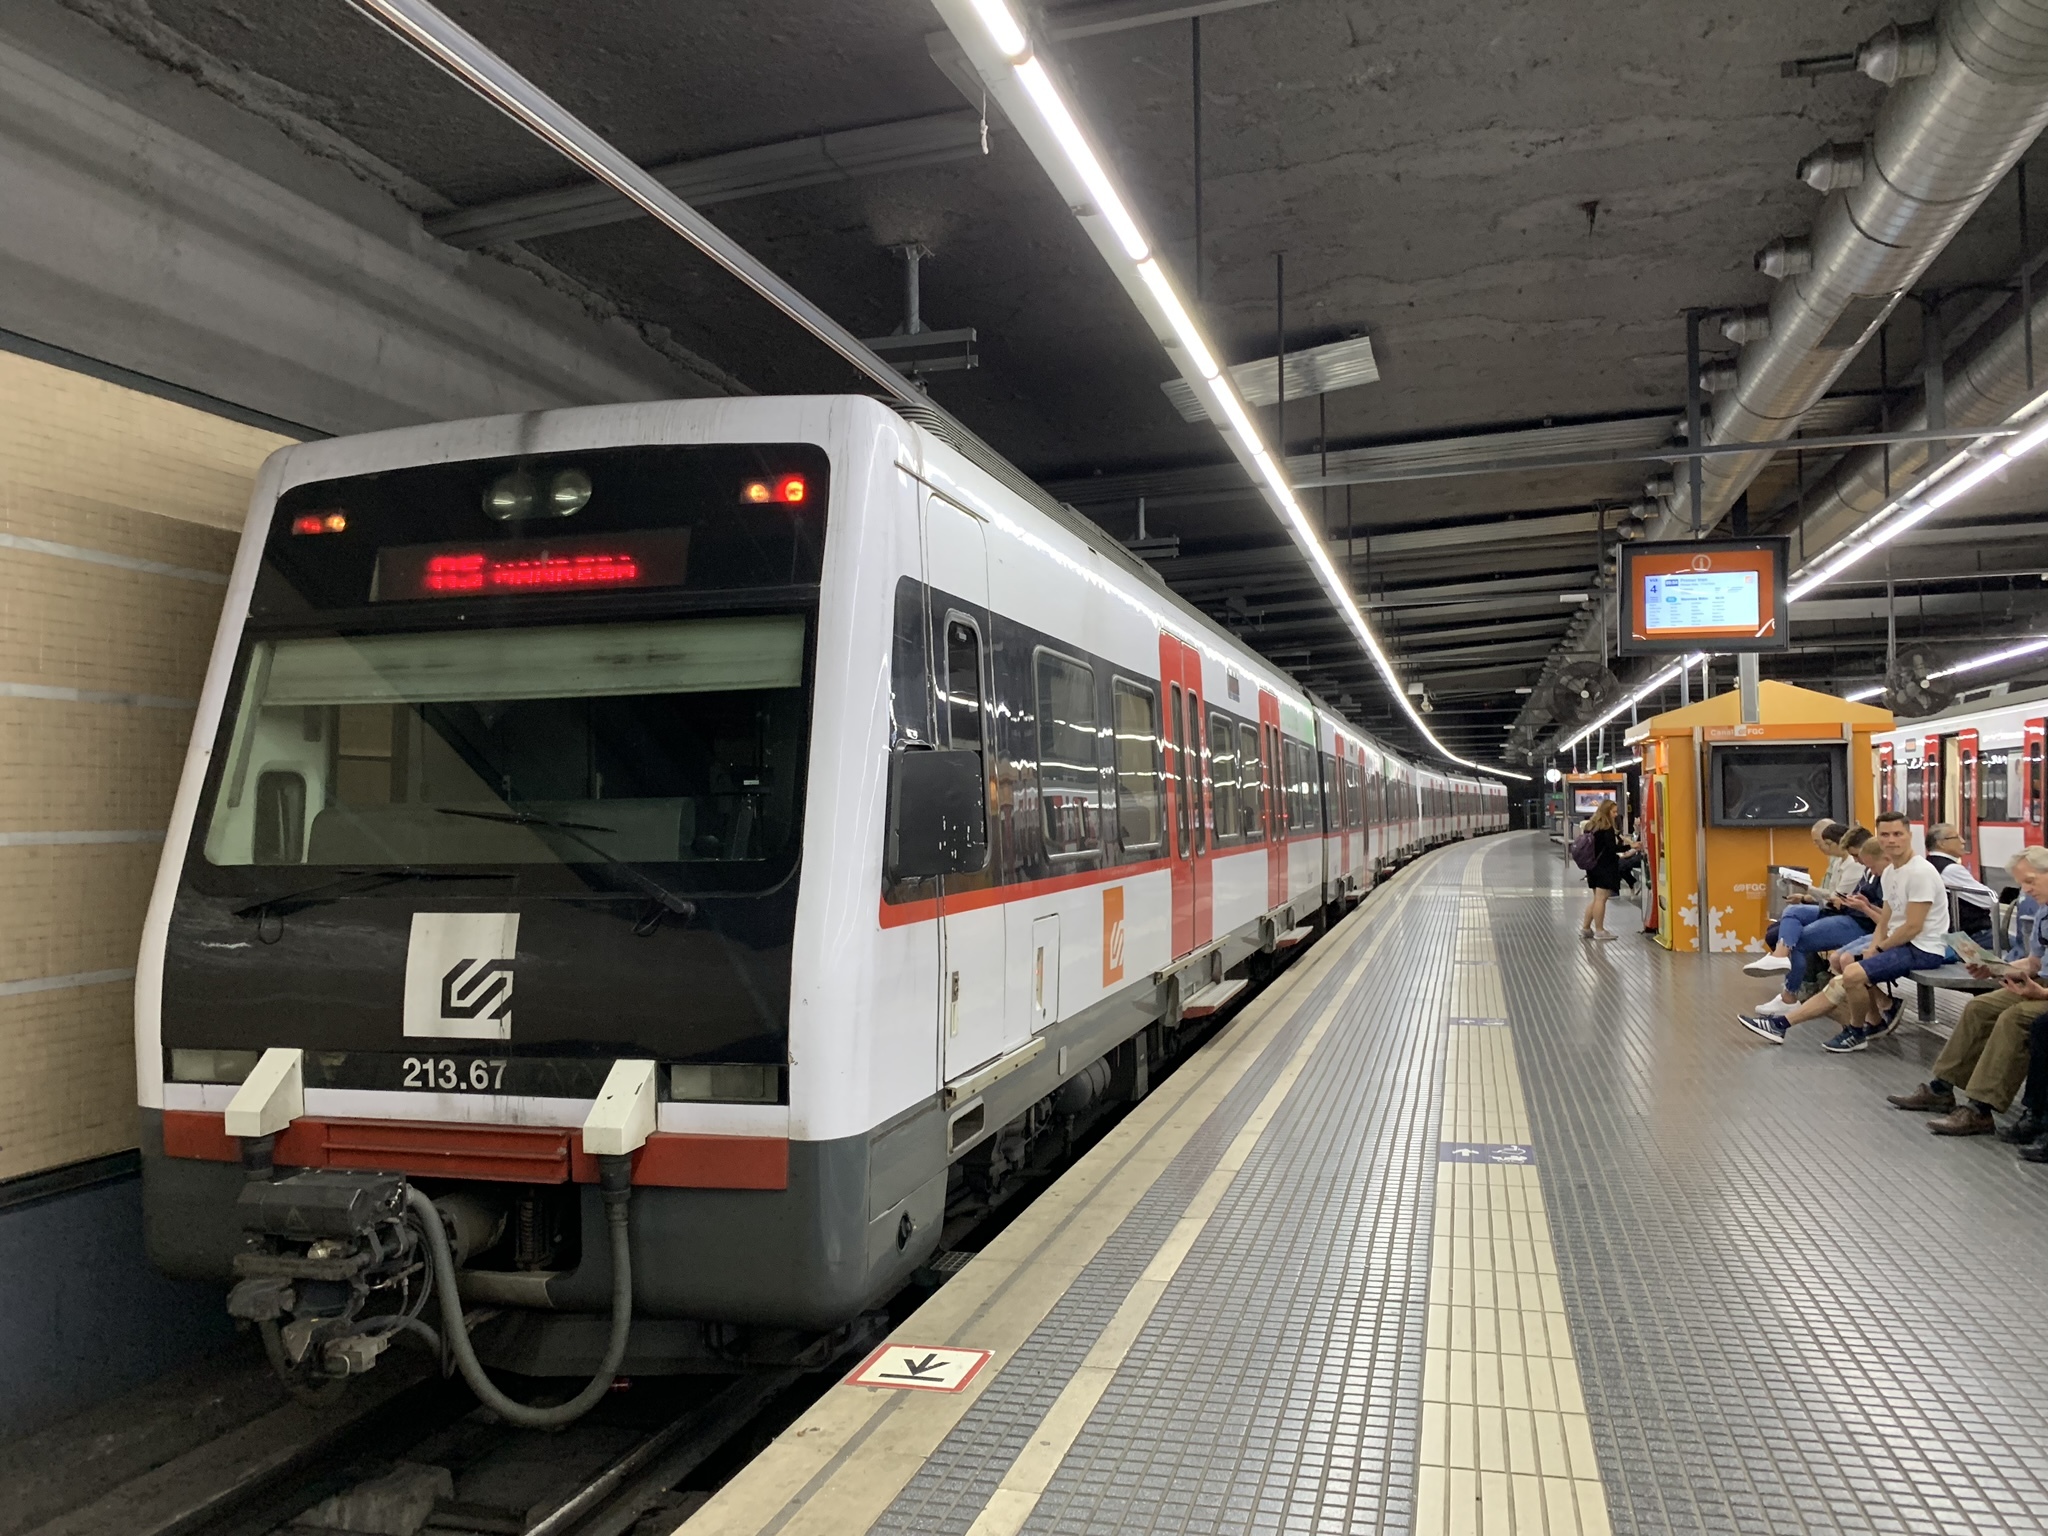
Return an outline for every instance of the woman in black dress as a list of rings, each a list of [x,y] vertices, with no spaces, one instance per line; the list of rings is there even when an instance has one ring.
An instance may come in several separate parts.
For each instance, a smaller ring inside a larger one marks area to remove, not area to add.
[[[1594,838],[1595,858],[1586,875],[1590,896],[1582,915],[1580,935],[1612,940],[1618,936],[1605,927],[1605,914],[1608,902],[1619,890],[1621,882],[1620,859],[1623,843],[1617,828],[1618,815],[1616,802],[1610,799],[1602,802],[1581,830]]]

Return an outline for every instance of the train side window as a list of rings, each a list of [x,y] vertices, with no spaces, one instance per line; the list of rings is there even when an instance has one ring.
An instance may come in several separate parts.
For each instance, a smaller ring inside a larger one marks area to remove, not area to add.
[[[1989,752],[1981,755],[1978,762],[1978,777],[1976,814],[1979,821],[2004,822],[2012,819],[2009,807],[2009,754],[2005,752]]]
[[[2043,743],[2035,742],[2027,746],[2025,772],[2026,818],[2029,823],[2038,826],[2042,821],[2043,798]]]
[[[932,688],[927,666],[929,627],[925,589],[909,576],[899,580],[895,601],[892,634],[891,748],[905,742],[936,743],[932,710]]]
[[[1924,805],[1924,769],[1920,764],[1908,765],[1906,772],[1906,813],[1910,821],[1918,822],[1923,819]]]
[[[1343,824],[1340,800],[1341,792],[1337,761],[1332,753],[1322,753],[1320,758],[1322,793],[1320,797],[1321,823],[1324,831],[1334,830]]]
[[[1239,802],[1241,778],[1237,748],[1237,730],[1230,718],[1212,710],[1209,717],[1209,758],[1215,839],[1218,843],[1235,842],[1239,834]]]
[[[1041,817],[1048,856],[1059,859],[1093,854],[1098,846],[1101,797],[1101,776],[1097,753],[1096,693],[1093,669],[1085,662],[1039,647],[1035,659],[1038,765]]]
[[[1175,751],[1171,773],[1174,780],[1176,847],[1177,855],[1184,859],[1189,857],[1191,848],[1190,813],[1186,767],[1187,750],[1182,709],[1182,689],[1176,684],[1171,687],[1169,699],[1169,734]]]
[[[945,701],[949,744],[956,748],[980,751],[984,742],[983,680],[980,635],[971,621],[956,614],[948,616],[945,633]]]
[[[1364,826],[1363,793],[1363,773],[1357,762],[1350,762],[1345,765],[1347,826],[1355,829]]]
[[[1158,850],[1162,841],[1159,758],[1160,752],[1156,695],[1150,689],[1118,677],[1113,682],[1113,697],[1119,840],[1125,852]]]
[[[1239,748],[1239,826],[1241,835],[1246,842],[1259,841],[1263,835],[1262,810],[1263,764],[1260,749],[1260,731],[1249,723],[1238,726]]]
[[[1203,742],[1199,696],[1191,689],[1184,695],[1186,754],[1183,759],[1183,784],[1191,814],[1194,852],[1199,855],[1207,852],[1207,821],[1204,804]]]

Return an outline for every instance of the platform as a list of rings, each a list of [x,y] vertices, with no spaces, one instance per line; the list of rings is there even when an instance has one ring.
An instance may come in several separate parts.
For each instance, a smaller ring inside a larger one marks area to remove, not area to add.
[[[750,1533],[1492,1532],[2039,1532],[2048,1513],[2048,1174],[1992,1139],[1939,1142],[1882,1096],[1923,1076],[1939,1040],[1917,1028],[1849,1059],[1756,1041],[1732,1021],[1757,987],[1732,957],[1673,956],[1632,935],[1606,945],[1574,938],[1582,886],[1546,839],[1517,833],[1428,855],[1354,913],[891,1336],[918,1352],[869,1367],[903,1384],[836,1387],[685,1526],[690,1536]]]

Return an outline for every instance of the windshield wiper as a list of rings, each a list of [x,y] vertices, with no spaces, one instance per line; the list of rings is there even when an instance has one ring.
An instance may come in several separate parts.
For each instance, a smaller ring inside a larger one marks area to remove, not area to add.
[[[408,880],[466,880],[505,878],[497,874],[436,871],[404,867],[395,869],[351,871],[338,878],[282,895],[259,900],[233,910],[232,917],[241,918],[267,915],[281,917],[348,895],[363,893]]]
[[[661,907],[687,921],[698,913],[697,904],[671,891],[629,863],[615,857],[581,834],[585,831],[614,832],[618,829],[599,825],[565,822],[528,810],[486,811],[437,806],[438,813],[504,824],[539,827],[553,831],[597,856],[605,865],[619,871],[634,885]]]

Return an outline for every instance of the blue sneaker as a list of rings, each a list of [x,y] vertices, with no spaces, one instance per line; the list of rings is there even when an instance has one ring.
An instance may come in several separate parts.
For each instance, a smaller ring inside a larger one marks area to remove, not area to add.
[[[1847,1027],[1833,1037],[1823,1043],[1823,1048],[1830,1052],[1839,1054],[1860,1051],[1866,1049],[1869,1037],[1864,1030],[1852,1027]]]
[[[1864,1038],[1869,1041],[1881,1038],[1895,1031],[1903,1014],[1904,998],[1900,997],[1892,1000],[1881,1012],[1881,1023],[1867,1027],[1863,1032]]]
[[[1791,1027],[1781,1018],[1755,1014],[1738,1015],[1738,1022],[1747,1029],[1774,1044],[1783,1044]]]

